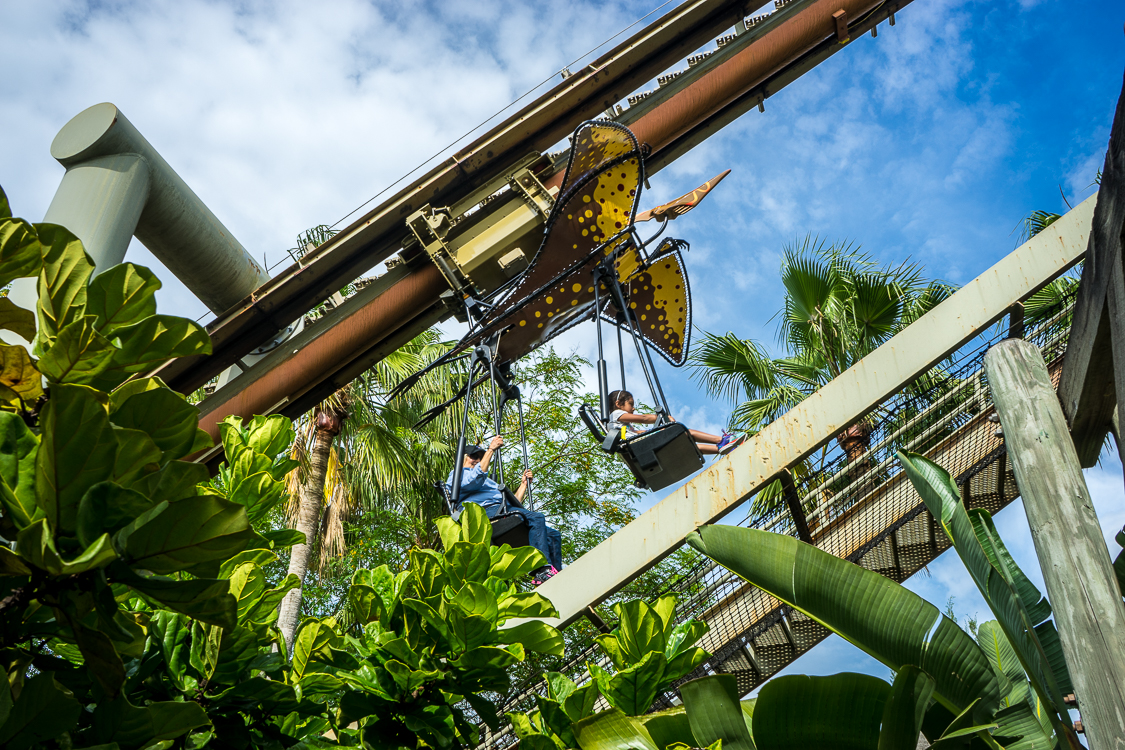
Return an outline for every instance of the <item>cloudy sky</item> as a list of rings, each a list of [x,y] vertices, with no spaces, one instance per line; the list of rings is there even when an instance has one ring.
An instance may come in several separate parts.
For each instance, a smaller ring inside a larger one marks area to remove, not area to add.
[[[63,172],[49,154],[49,143],[66,121],[91,104],[109,100],[118,106],[252,254],[274,266],[304,228],[338,220],[537,85],[559,81],[558,72],[656,8],[660,2],[363,2],[359,0],[285,1],[73,2],[43,0],[7,4],[0,32],[0,180],[17,215],[40,221]],[[695,294],[695,322],[705,330],[736,333],[775,347],[773,314],[781,302],[778,271],[782,248],[806,235],[856,242],[883,262],[918,261],[932,277],[965,284],[1015,247],[1018,221],[1033,209],[1060,211],[1088,196],[1104,152],[1125,61],[1125,5],[1110,1],[915,0],[874,38],[866,36],[738,121],[657,176],[645,207],[675,196],[729,167],[734,172],[700,208],[672,226],[693,246],[686,260]],[[953,594],[959,612],[986,614],[957,558],[946,555],[910,585],[940,606]],[[679,420],[710,430],[721,428],[730,406],[710,400],[681,372],[663,372]],[[1108,455],[1089,477],[1105,529],[1120,528],[1125,519],[1120,463]],[[886,670],[836,639],[798,661],[796,669],[817,674],[852,668],[885,676]],[[1025,518],[1018,504],[1000,514],[997,522],[1025,568],[1038,578]],[[164,271],[161,310],[196,317],[206,310]],[[562,347],[591,356],[592,331],[576,331],[560,342]],[[159,266],[136,242],[128,259]]]

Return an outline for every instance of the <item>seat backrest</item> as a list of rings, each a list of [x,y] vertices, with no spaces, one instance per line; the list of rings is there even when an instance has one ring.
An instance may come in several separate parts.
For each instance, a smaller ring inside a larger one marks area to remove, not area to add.
[[[606,437],[605,431],[600,425],[600,420],[591,414],[589,406],[583,402],[578,408],[579,415],[589,431],[598,443],[602,443]]]
[[[507,543],[513,548],[529,546],[529,526],[525,518],[517,513],[504,512],[489,520],[492,527],[491,536],[491,544],[496,547]],[[436,482],[434,486],[442,497],[444,508],[454,521],[458,520],[462,509],[459,505],[455,510],[449,490],[444,482]],[[505,491],[508,507],[523,508],[518,500],[505,487]]]
[[[705,461],[687,427],[679,423],[670,423],[631,437],[622,443],[619,450],[624,460],[640,483],[652,490],[658,490],[684,479],[702,467]]]
[[[595,440],[601,444],[603,450],[610,453],[614,452],[618,452],[621,441],[621,435],[615,431],[607,434],[600,424],[600,419],[590,412],[589,406],[583,403],[578,408],[580,417]]]

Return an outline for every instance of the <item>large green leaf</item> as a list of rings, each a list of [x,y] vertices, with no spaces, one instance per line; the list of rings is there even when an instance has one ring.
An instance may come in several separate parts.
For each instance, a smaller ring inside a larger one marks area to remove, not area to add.
[[[638,718],[649,733],[658,748],[666,748],[670,745],[678,743],[693,748],[702,746],[693,735],[685,707],[681,705],[673,708],[660,711]]]
[[[878,744],[878,750],[916,750],[925,714],[935,687],[933,678],[912,665],[907,665],[897,672],[891,691],[884,710]]]
[[[31,576],[32,570],[22,558],[6,546],[0,545],[0,576],[10,577],[13,576]]]
[[[113,369],[125,373],[140,372],[172,358],[211,353],[211,339],[203,327],[188,319],[163,315],[153,315],[134,324],[118,328],[112,335],[120,347],[113,360]]]
[[[759,692],[753,718],[753,736],[759,750],[776,750],[798,748],[831,747],[835,750],[878,750],[880,726],[891,688],[885,681],[868,675],[847,672],[824,677],[797,675],[782,676],[769,681]]]
[[[339,644],[339,637],[334,630],[332,621],[313,618],[307,618],[301,624],[294,637],[292,666],[294,678],[301,679],[315,661],[326,661],[329,657],[329,649]]]
[[[577,747],[577,742],[571,729],[572,723],[559,702],[541,695],[536,695],[536,702],[542,722],[550,732],[558,736],[567,747]]]
[[[796,608],[893,669],[913,663],[935,678],[935,697],[944,704],[959,711],[978,699],[981,718],[988,717],[1000,702],[1000,682],[980,648],[967,633],[923,599],[889,579],[786,536],[753,529],[716,525],[703,527],[687,537],[690,544],[771,595]]]
[[[498,634],[498,639],[501,644],[520,643],[528,651],[553,655],[561,658],[564,654],[564,639],[557,629],[538,620],[529,620],[512,627],[500,630]]]
[[[594,663],[589,664],[590,671],[596,680],[600,691],[612,706],[631,716],[636,716],[648,712],[665,682],[664,678],[666,663],[663,653],[649,652],[641,661],[612,675]]]
[[[545,597],[535,592],[507,594],[499,599],[499,620],[502,624],[507,619],[529,617],[558,617],[558,611]]]
[[[1048,601],[1015,562],[999,535],[989,513],[983,509],[969,509],[967,513],[978,541],[993,567],[1003,573],[1010,584],[1015,590],[1032,624],[1038,625],[1050,617],[1052,610]]]
[[[257,709],[269,713],[284,715],[299,708],[299,701],[293,688],[283,683],[258,677],[254,677],[220,694],[212,703],[218,707],[231,707],[246,711]]]
[[[547,564],[546,559],[538,549],[530,546],[513,549],[503,544],[500,548],[490,548],[493,553],[489,574],[503,580],[511,580],[518,579]]]
[[[148,434],[156,445],[163,453],[163,462],[184,457],[189,454],[198,426],[199,410],[181,395],[167,388],[155,388],[136,394],[126,399],[110,413],[110,421],[119,427],[139,430]]]
[[[1060,719],[1062,696],[1034,627],[1050,612],[1039,594],[1011,560],[985,511],[973,509],[974,521],[961,502],[960,491],[952,477],[942,467],[920,455],[899,452],[898,456],[909,479],[931,512],[941,525],[994,614],[1036,692]],[[981,717],[976,717],[975,723],[981,723]]]
[[[648,653],[654,651],[664,654],[666,642],[664,631],[664,622],[646,601],[635,599],[614,605],[614,609],[619,618],[619,626],[613,631],[628,662],[637,663]]]
[[[491,524],[485,511],[477,503],[465,503],[459,521],[462,528],[462,539],[466,542],[478,544],[485,544],[491,541]]]
[[[152,614],[149,625],[149,632],[163,657],[166,667],[165,672],[179,690],[186,691],[195,683],[194,679],[187,674],[190,665],[191,621],[185,614],[159,610]]]
[[[93,485],[85,494],[80,502],[77,518],[77,537],[82,544],[88,545],[104,533],[113,534],[153,507],[155,503],[140,493],[107,481]]]
[[[54,576],[69,576],[104,567],[118,558],[108,534],[104,534],[92,541],[81,554],[69,561],[63,559],[55,547],[46,519],[40,519],[21,531],[18,536],[18,547],[20,555],[30,563]]]
[[[105,407],[105,396],[91,388],[79,385],[57,385],[52,388],[51,396],[40,417],[41,441],[37,458],[36,485],[37,502],[54,530],[69,535],[75,531],[79,505],[83,496],[93,485],[110,478],[113,471],[117,443]]]
[[[1003,705],[1009,706],[1025,702],[1029,688],[1025,672],[1008,640],[998,622],[992,620],[979,625],[976,637],[979,644],[995,670],[1007,677],[1012,686],[1011,691],[1005,696]]]
[[[123,694],[113,701],[100,700],[94,709],[93,720],[94,735],[99,742],[116,742],[122,750],[138,750],[154,740],[173,740],[196,728],[210,724],[207,714],[199,704],[191,701],[177,702],[173,701],[153,702],[141,707],[131,704]]]
[[[8,750],[20,750],[35,747],[72,729],[78,721],[82,708],[71,692],[58,684],[52,672],[43,672],[32,677],[25,682],[6,721],[0,727],[0,745]]]
[[[206,465],[176,460],[169,463],[156,472],[145,474],[135,480],[133,488],[152,498],[181,498],[199,494],[198,485],[209,480],[209,474]]]
[[[97,377],[109,367],[117,348],[94,327],[94,317],[83,316],[71,322],[59,331],[57,337],[39,360],[38,369],[53,383],[93,384],[97,382]]]
[[[680,690],[692,734],[699,747],[709,746],[720,740],[725,750],[755,750],[756,746],[745,714],[742,709],[736,678],[731,675],[713,675],[690,681],[680,686]]]
[[[1052,750],[1058,746],[1048,721],[1046,728],[1026,701],[1003,709],[997,713],[995,718],[997,726],[993,733],[1003,744],[1004,750]]]
[[[573,724],[572,730],[582,750],[660,750],[639,719],[626,715],[616,708],[612,708]]]
[[[43,262],[41,245],[34,226],[24,220],[5,217],[0,221],[0,287],[6,286],[17,278],[32,277],[38,274]]]
[[[90,282],[87,294],[87,314],[95,318],[95,328],[107,336],[119,327],[136,323],[155,314],[157,307],[155,293],[161,287],[161,283],[149,269],[129,263],[122,263],[100,273]]]
[[[39,441],[19,415],[9,412],[0,412],[0,479],[4,486],[0,491],[0,503],[3,507],[5,517],[11,519],[18,529],[26,528],[34,520],[38,507],[35,500],[34,475]]]
[[[272,509],[285,493],[285,483],[275,480],[267,471],[260,471],[232,484],[228,496],[229,500],[244,506],[251,521],[256,522],[262,520]]]
[[[39,351],[45,349],[65,327],[85,314],[89,278],[94,270],[94,264],[83,248],[81,241],[66,228],[51,224],[37,224],[36,229],[41,246],[43,265],[39,275]]]
[[[1048,664],[1057,682],[1059,691],[1064,695],[1075,692],[1062,648],[1060,637],[1053,621],[1048,620],[1035,627],[1035,633],[1041,645]]]
[[[477,615],[494,624],[498,615],[497,599],[491,591],[479,583],[466,583],[448,603],[467,615]]]
[[[230,594],[228,581],[224,579],[213,579],[197,578],[185,580],[156,576],[131,575],[114,568],[114,580],[125,583],[135,590],[175,612],[189,616],[198,621],[224,628],[233,628],[237,620],[237,604],[234,596]]]
[[[114,425],[113,429],[117,442],[118,448],[113,471],[113,481],[125,487],[132,488],[143,478],[160,470],[164,455],[147,433],[137,430],[118,427]],[[180,493],[171,497],[182,497],[185,493]]]
[[[18,306],[8,297],[2,297],[0,301],[0,329],[10,330],[29,342],[33,341],[35,334],[35,316],[33,312]]]
[[[295,436],[291,420],[280,415],[264,416],[258,415],[253,418],[247,427],[248,433],[246,444],[248,448],[272,458],[282,453],[293,443]]]
[[[488,576],[491,563],[488,545],[463,541],[455,542],[444,554],[447,565],[447,571],[450,581],[450,585],[455,589],[459,589],[470,582],[481,582]]]
[[[132,566],[158,573],[186,571],[201,576],[216,574],[221,562],[261,539],[250,527],[243,507],[212,495],[203,495],[159,504],[119,532],[116,537],[117,545]]]

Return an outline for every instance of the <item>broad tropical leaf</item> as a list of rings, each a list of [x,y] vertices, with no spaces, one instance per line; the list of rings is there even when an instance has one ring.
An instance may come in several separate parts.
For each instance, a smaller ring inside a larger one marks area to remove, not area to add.
[[[753,719],[753,734],[758,750],[788,750],[792,748],[832,747],[836,750],[878,750],[880,727],[886,705],[891,696],[891,687],[884,681],[868,675],[847,672],[824,677],[797,675],[782,676],[769,681],[759,692]],[[911,704],[908,709],[912,716],[915,707]]]
[[[52,388],[52,394],[40,417],[41,445],[37,458],[36,485],[37,500],[53,530],[69,534],[75,531],[79,503],[87,491],[95,484],[109,479],[113,472],[117,441],[109,422],[104,394],[83,385],[58,385]]]
[[[692,736],[701,748],[709,746],[720,740],[725,750],[755,750],[756,746],[750,728],[751,718],[743,711],[737,687],[737,679],[732,675],[714,675],[687,682],[679,686]]]
[[[261,539],[250,527],[243,507],[212,495],[203,495],[169,502],[165,501],[140,516],[116,535],[115,542],[131,566],[162,574],[184,571],[203,576],[212,575],[218,571],[220,563]]]
[[[759,530],[711,524],[688,536],[689,544],[768,593],[808,615],[896,671],[911,663],[931,674],[936,682],[935,698],[945,705],[959,711],[980,699],[978,711],[984,719],[1000,704],[1000,682],[984,655],[970,636],[926,601],[883,576],[840,559],[792,538]]]
[[[997,619],[1039,698],[1049,706],[1057,721],[1070,722],[1059,709],[1063,706],[1062,693],[1034,627],[1050,613],[1049,606],[1022,572],[1013,563],[985,512],[974,508],[975,523],[962,504],[959,487],[942,467],[920,455],[900,452],[898,456],[911,482],[931,512],[941,525]]]
[[[161,287],[161,283],[149,269],[129,263],[123,263],[112,267],[99,274],[90,282],[87,294],[87,315],[94,317],[94,327],[104,335],[110,335],[119,327],[136,323],[155,314],[157,307],[155,293]]]

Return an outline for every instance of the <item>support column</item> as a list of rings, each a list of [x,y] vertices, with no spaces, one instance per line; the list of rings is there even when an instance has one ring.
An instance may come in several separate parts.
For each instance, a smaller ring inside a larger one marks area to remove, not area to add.
[[[1065,419],[1040,352],[1025,340],[1009,339],[994,345],[984,358],[988,379],[1003,428],[1009,456],[1023,500],[1056,622],[1092,750],[1117,750],[1125,748],[1125,611],[1111,562]]]
[[[51,143],[51,155],[68,169],[43,220],[65,226],[81,240],[100,272],[120,262],[134,235],[217,315],[242,300],[268,279],[268,273],[243,247],[114,104],[102,103],[84,110],[69,121]]]

